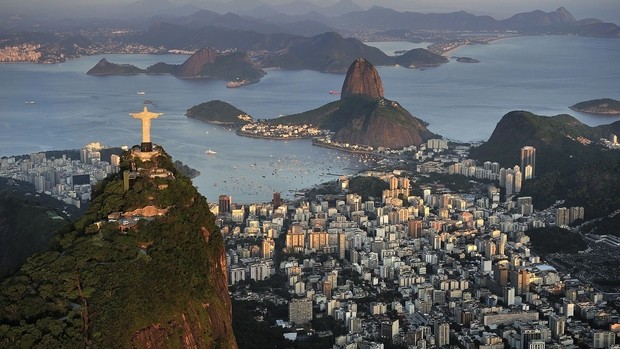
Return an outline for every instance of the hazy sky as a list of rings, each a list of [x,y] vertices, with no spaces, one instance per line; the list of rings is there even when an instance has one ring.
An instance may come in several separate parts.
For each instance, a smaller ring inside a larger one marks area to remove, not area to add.
[[[562,6],[566,7],[577,19],[581,19],[593,17],[620,24],[620,0],[352,0],[357,4],[366,8],[375,5],[397,9],[422,12],[444,12],[462,10],[476,14],[488,14],[497,19],[502,19],[519,12],[525,12],[539,9],[548,12],[552,11]],[[128,4],[137,0],[0,0],[0,13],[3,8],[12,8],[16,6],[33,5],[52,5],[56,7],[67,5],[74,7],[90,5],[111,5]],[[190,2],[203,6],[215,0],[167,0],[178,4]],[[334,4],[338,0],[304,0],[322,6]],[[295,0],[260,0],[265,3],[274,4],[290,3]],[[231,0],[217,0],[221,2],[228,2]],[[160,0],[141,0],[155,2]]]

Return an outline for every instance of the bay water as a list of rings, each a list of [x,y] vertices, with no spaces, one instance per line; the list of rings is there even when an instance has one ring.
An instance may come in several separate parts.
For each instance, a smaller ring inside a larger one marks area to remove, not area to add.
[[[185,111],[194,105],[216,99],[230,103],[257,119],[267,119],[317,108],[340,97],[329,94],[328,90],[340,90],[345,75],[320,73],[306,70],[297,71],[267,70],[267,75],[258,83],[235,89],[226,88],[224,81],[176,78],[166,75],[107,76],[101,77],[89,76],[85,73],[103,57],[114,63],[128,63],[144,68],[157,62],[181,63],[188,57],[183,55],[107,55],[84,57],[58,64],[46,65],[18,63],[0,65],[0,157],[57,149],[76,149],[92,142],[113,146],[140,144],[141,123],[127,114],[142,111],[145,100],[149,100],[149,110],[165,114],[152,122],[151,138],[171,155],[203,173],[193,180],[199,191],[214,203],[220,194],[231,194],[235,203],[267,202],[276,190],[290,198],[295,191],[332,179],[341,174],[353,174],[369,165],[365,157],[313,146],[309,140],[280,141],[238,137],[231,128],[213,125],[185,117]],[[437,68],[411,69],[400,67],[377,67],[384,85],[385,97],[397,101],[417,117],[429,123],[430,130],[450,139],[464,141],[487,140],[501,116],[512,110],[526,110],[543,115],[570,114],[589,125],[607,124],[620,119],[616,117],[583,114],[571,111],[569,106],[582,101],[598,98],[620,98],[620,39],[587,38],[572,36],[541,36],[504,39],[484,45],[465,46],[451,53],[455,57],[465,56],[479,59],[481,63],[459,63],[454,60]],[[420,47],[409,43],[369,43],[392,55],[394,50]],[[215,155],[206,155],[208,149],[216,151]]]

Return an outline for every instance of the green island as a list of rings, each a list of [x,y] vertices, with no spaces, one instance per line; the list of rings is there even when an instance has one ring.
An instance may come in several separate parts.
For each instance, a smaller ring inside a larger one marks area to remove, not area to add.
[[[469,57],[455,57],[456,61],[462,63],[480,63],[480,61],[476,59]]]
[[[606,98],[602,99],[598,99],[590,100],[578,103],[570,107],[572,110],[585,113],[603,115],[620,115],[620,101],[614,99]]]
[[[186,116],[214,124],[236,126],[252,123],[254,120],[250,115],[228,103],[218,100],[214,100],[194,106],[187,110]]]

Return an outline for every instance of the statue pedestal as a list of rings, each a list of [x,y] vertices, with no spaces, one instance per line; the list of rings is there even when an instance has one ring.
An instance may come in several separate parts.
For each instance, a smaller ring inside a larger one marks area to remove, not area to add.
[[[154,157],[160,154],[158,150],[152,150],[152,143],[148,143],[151,145],[151,151],[144,151],[144,149],[142,145],[140,150],[132,150],[131,152],[131,156],[134,157],[138,157],[140,160],[145,161],[149,161]]]
[[[141,145],[141,152],[152,152],[153,150],[153,146],[152,142],[142,142]]]

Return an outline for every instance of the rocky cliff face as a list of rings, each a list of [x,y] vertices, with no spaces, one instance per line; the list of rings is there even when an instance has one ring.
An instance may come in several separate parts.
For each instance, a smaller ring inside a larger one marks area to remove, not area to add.
[[[376,101],[367,102],[366,106],[351,115],[346,107],[336,114],[345,114],[353,116],[340,129],[336,131],[332,139],[337,142],[372,146],[376,148],[383,147],[394,149],[398,149],[412,145],[419,145],[436,136],[428,130],[421,120],[413,116],[405,109],[396,102],[382,98]],[[347,104],[354,103],[359,104],[359,101],[355,101],[356,97],[350,97],[343,102]],[[345,118],[345,115],[339,115],[338,117]]]
[[[342,87],[341,94],[342,99],[355,95],[364,95],[375,99],[379,99],[383,97],[383,87],[380,76],[372,64],[363,58],[357,58],[350,66],[348,70]]]
[[[74,225],[72,230],[59,235],[53,250],[32,256],[16,274],[2,281],[0,290],[0,347],[8,344],[12,347],[101,348],[237,348],[232,326],[231,303],[227,292],[226,263],[223,239],[210,212],[205,198],[197,192],[191,181],[176,171],[171,159],[161,148],[157,147],[161,154],[138,164],[127,154],[123,156],[122,169],[140,168],[128,185],[120,174],[110,176],[98,185],[88,210]],[[128,218],[128,223],[119,223],[118,216],[127,217],[153,207],[161,216],[138,219]]]
[[[350,65],[342,87],[341,98],[342,105],[334,116],[342,121],[337,129],[333,139],[337,142],[367,145],[375,147],[386,147],[396,149],[412,145],[419,145],[434,136],[426,127],[421,120],[414,117],[396,102],[383,98],[383,87],[380,76],[372,64],[363,58],[358,58]]]
[[[216,61],[217,52],[212,48],[206,47],[196,52],[185,61],[181,66],[177,74],[178,77],[183,77],[188,78],[199,77],[201,70],[205,64],[212,64]]]

